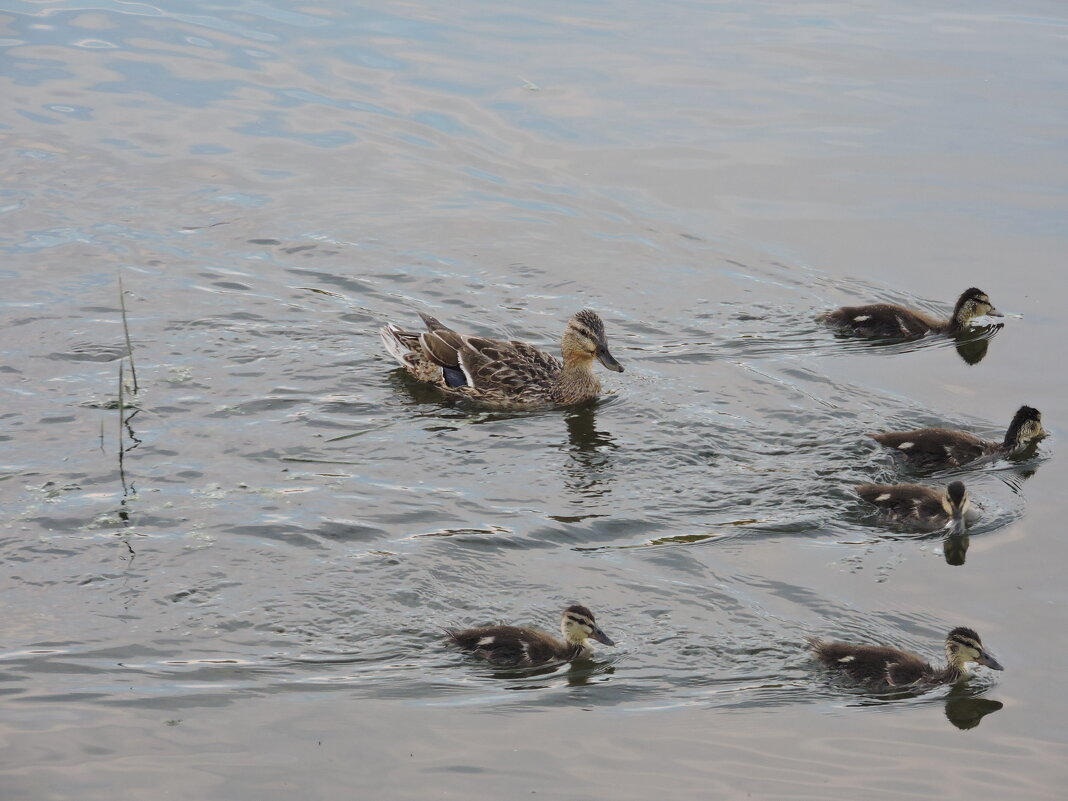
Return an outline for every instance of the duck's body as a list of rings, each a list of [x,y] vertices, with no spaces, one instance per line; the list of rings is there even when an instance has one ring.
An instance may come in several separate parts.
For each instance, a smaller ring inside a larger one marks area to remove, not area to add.
[[[828,667],[844,674],[854,681],[874,690],[886,690],[925,687],[958,682],[970,675],[966,663],[975,662],[997,670],[1003,669],[996,659],[984,649],[979,636],[971,629],[960,627],[951,631],[945,640],[946,666],[938,669],[915,653],[888,647],[823,641],[816,638],[807,638],[817,658]]]
[[[569,661],[591,655],[590,638],[610,646],[615,644],[596,624],[592,613],[586,606],[572,605],[563,611],[561,618],[562,641],[535,629],[511,626],[492,626],[461,630],[446,629],[449,641],[476,656],[496,665],[517,667],[532,666],[553,662]]]
[[[967,432],[936,427],[900,432],[890,432],[870,435],[880,444],[893,449],[907,460],[917,463],[947,466],[959,466],[983,457],[997,455],[1010,455],[1026,448],[1031,441],[1045,434],[1041,424],[1041,413],[1032,407],[1022,406],[1017,412],[1002,442],[985,441]]]
[[[876,506],[891,520],[925,529],[937,529],[951,524],[959,530],[979,517],[972,507],[963,483],[955,480],[943,491],[915,484],[883,485],[863,484],[855,487],[855,491],[863,500]]]
[[[593,370],[593,360],[599,360],[606,368],[618,372],[624,371],[609,351],[602,321],[596,313],[588,309],[579,312],[569,320],[562,341],[563,362],[525,342],[496,340],[457,333],[429,315],[421,314],[427,328],[427,332],[411,332],[390,324],[379,330],[384,347],[415,378],[433,384],[446,393],[498,408],[531,408],[571,405],[597,397],[602,387]]]
[[[970,288],[961,295],[957,302],[952,315],[948,320],[940,320],[929,315],[894,304],[878,304],[844,307],[820,315],[820,320],[836,327],[861,336],[873,337],[914,338],[933,333],[957,334],[967,328],[973,319],[984,316],[1004,316],[992,306],[988,295],[977,288]]]

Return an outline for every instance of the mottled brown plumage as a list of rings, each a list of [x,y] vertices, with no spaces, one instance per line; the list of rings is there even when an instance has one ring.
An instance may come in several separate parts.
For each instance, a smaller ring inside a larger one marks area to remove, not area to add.
[[[1041,424],[1041,412],[1029,406],[1021,406],[1014,417],[1002,442],[985,441],[967,432],[942,428],[927,428],[909,431],[883,433],[870,435],[880,444],[893,449],[904,458],[915,463],[935,465],[958,466],[986,456],[1011,454],[1024,449],[1033,440],[1045,434]]]
[[[932,333],[955,334],[965,329],[974,318],[985,316],[1004,316],[992,306],[987,294],[976,288],[970,288],[961,295],[949,320],[939,320],[929,315],[894,304],[879,304],[845,307],[820,315],[819,320],[839,328],[861,336],[876,337],[913,338]]]
[[[472,652],[476,656],[494,664],[504,666],[530,666],[560,661],[569,661],[590,655],[592,651],[588,643],[590,638],[610,646],[615,644],[596,624],[592,612],[583,605],[571,605],[561,613],[561,631],[564,638],[562,642],[546,633],[534,629],[511,626],[492,626],[461,630],[446,629],[449,641],[464,650]]]
[[[922,529],[937,529],[951,523],[956,527],[961,528],[977,519],[978,515],[971,507],[963,482],[954,481],[943,491],[915,484],[882,485],[864,484],[854,487],[857,494],[865,501],[878,507],[886,518]]]
[[[594,398],[600,393],[601,385],[593,370],[594,359],[615,372],[624,371],[609,351],[602,321],[596,313],[588,309],[579,312],[568,321],[562,340],[562,361],[524,342],[496,340],[457,333],[429,315],[421,314],[427,328],[426,332],[411,332],[390,324],[379,331],[384,346],[415,378],[433,384],[446,393],[497,408],[533,408],[570,405]]]
[[[838,642],[826,642],[814,637],[806,638],[816,657],[828,667],[844,674],[854,681],[875,690],[886,690],[927,687],[942,684],[955,683],[970,675],[966,663],[975,662],[995,670],[1003,670],[999,662],[984,648],[978,635],[971,629],[959,627],[948,633],[945,643],[947,666],[937,669],[918,655],[903,650],[880,646],[851,644]]]

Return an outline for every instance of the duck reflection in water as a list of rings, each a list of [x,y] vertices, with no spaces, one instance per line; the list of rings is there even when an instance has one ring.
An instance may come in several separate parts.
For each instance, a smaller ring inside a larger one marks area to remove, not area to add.
[[[956,350],[961,359],[970,365],[976,365],[986,356],[991,339],[1004,325],[999,323],[993,325],[973,327],[960,332],[954,337]]]
[[[606,682],[614,673],[614,660],[607,658],[581,657],[568,662],[565,669],[559,664],[547,666],[524,668],[495,668],[493,676],[516,682],[505,687],[506,690],[518,691],[546,689],[558,684],[560,679],[566,680],[568,687],[582,687]],[[545,676],[545,680],[536,680]]]
[[[943,553],[946,563],[951,566],[962,566],[965,562],[966,555],[969,545],[969,538],[966,533],[961,532],[959,533],[954,532],[946,536],[943,543]]]
[[[614,460],[614,452],[618,446],[610,433],[596,428],[596,414],[600,401],[590,401],[565,411],[565,421],[568,432],[568,454],[572,460],[566,469],[565,484],[567,489],[584,500],[605,495],[611,492],[610,484],[613,477],[611,468]]]
[[[983,717],[1003,708],[1003,702],[974,696],[974,690],[962,685],[956,685],[950,689],[945,701],[945,714],[948,720],[958,729],[967,730],[978,726]]]

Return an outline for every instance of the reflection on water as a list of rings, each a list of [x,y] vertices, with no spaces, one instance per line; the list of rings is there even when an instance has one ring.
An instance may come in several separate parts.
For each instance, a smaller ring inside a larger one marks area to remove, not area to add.
[[[495,672],[493,678],[514,682],[521,679],[521,683],[505,684],[505,689],[513,691],[527,691],[548,689],[563,683],[570,687],[582,687],[602,683],[615,673],[614,660],[606,660],[591,658],[580,658],[563,665],[545,666],[538,668],[510,669],[506,672]],[[537,681],[537,678],[553,676],[556,680],[551,682]]]
[[[963,361],[970,365],[976,365],[986,356],[991,341],[995,334],[1002,329],[1003,324],[999,323],[988,326],[976,326],[966,329],[955,336],[956,350]]]
[[[861,433],[952,420],[967,428],[992,409],[1047,398],[1051,423],[1063,418],[1064,378],[1049,366],[1049,349],[1062,340],[1063,181],[1062,21],[1010,17],[988,0],[941,12],[916,3],[661,4],[544,2],[509,11],[463,0],[445,12],[421,0],[377,10],[369,4],[10,2],[5,12],[1,230],[4,330],[0,485],[6,730],[31,798],[44,773],[122,796],[129,750],[158,741],[160,721],[181,718],[202,735],[155,750],[153,765],[169,775],[209,775],[180,767],[226,754],[225,781],[244,787],[270,755],[247,733],[273,731],[299,749],[311,693],[325,699],[317,725],[351,727],[353,698],[410,710],[423,702],[490,707],[505,727],[519,709],[570,733],[555,713],[581,703],[637,743],[653,769],[696,742],[732,754],[745,735],[757,744],[719,795],[739,796],[775,756],[763,741],[814,743],[840,737],[844,721],[806,703],[829,695],[798,665],[797,628],[842,622],[878,639],[939,633],[973,571],[992,571],[975,623],[1021,620],[1041,651],[1064,590],[1036,585],[1035,561],[1064,562],[1064,540],[1019,536],[1024,508],[1047,528],[1056,517],[1057,460],[1021,490],[1036,461],[969,466],[966,483],[985,504],[981,526],[945,542],[945,562],[962,564],[970,535],[990,548],[965,571],[945,571],[929,540],[893,535],[844,511],[851,485],[902,478]],[[581,408],[507,415],[464,406],[393,367],[373,332],[424,303],[521,341],[537,339],[581,307],[603,308],[628,370],[621,394]],[[489,680],[430,641],[432,622],[490,607],[512,621],[567,596],[588,598],[634,646],[623,659]],[[839,339],[813,321],[816,311],[864,300],[946,312],[902,289],[975,280],[1028,313],[1018,322],[902,344]],[[1058,663],[1043,658],[1019,718],[983,728],[1007,782],[1053,762],[1026,757],[1060,736],[1045,703]],[[384,713],[374,735],[390,754],[416,739],[466,756],[463,711],[405,728]],[[885,725],[918,737],[940,735],[902,703],[890,715],[851,715],[855,742],[883,742]],[[116,413],[115,362],[127,356],[114,280],[120,264],[140,390]],[[737,711],[738,726],[711,743],[674,729],[679,707]],[[833,758],[848,775],[835,798],[883,794],[898,773],[878,764],[861,769]],[[553,775],[583,775],[585,753],[545,738]],[[944,770],[919,744],[901,752],[911,769]],[[686,772],[649,776],[653,794]],[[928,265],[949,251],[954,259],[936,275]],[[347,657],[302,665],[300,655]],[[292,704],[253,703],[283,693]],[[184,794],[215,798],[217,785]]]
[[[953,686],[950,690],[945,700],[945,714],[948,720],[959,729],[966,730],[977,727],[984,717],[1003,708],[1004,704],[999,701],[977,697],[974,690],[968,687],[966,683]]]
[[[943,544],[943,552],[946,563],[952,566],[960,566],[964,564],[970,538],[967,534],[951,534],[944,539]]]
[[[585,498],[603,496],[611,493],[611,485],[614,479],[613,452],[619,447],[612,435],[608,432],[597,428],[597,412],[603,401],[594,400],[563,412],[568,434],[568,454],[571,460],[565,468],[565,486],[579,503]]]
[[[981,693],[987,691],[985,686],[975,686],[977,682],[973,679],[963,681],[948,687],[944,699],[944,712],[947,719],[958,729],[965,730],[977,727],[984,717],[1003,708],[1003,702],[982,697]],[[873,694],[865,692],[862,700],[857,703],[861,706],[883,706],[921,698],[935,691],[930,688],[907,688],[901,690],[889,691]]]

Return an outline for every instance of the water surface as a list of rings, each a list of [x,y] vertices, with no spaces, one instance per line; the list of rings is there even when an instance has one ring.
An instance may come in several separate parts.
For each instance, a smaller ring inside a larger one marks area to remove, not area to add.
[[[395,798],[552,795],[558,797],[964,798],[990,794],[1059,799],[1065,779],[1068,704],[1060,687],[1066,546],[1059,535],[1066,383],[1056,359],[1065,336],[1064,14],[1057,4],[882,4],[699,4],[423,4],[111,3],[11,2],[3,14],[2,295],[5,329],[2,481],[4,786],[20,798],[249,798],[368,796]],[[381,351],[376,328],[388,321],[414,327],[422,309],[468,332],[529,340],[553,351],[568,315],[587,305],[600,311],[625,374],[604,374],[605,397],[582,407],[525,414],[485,412],[449,402],[408,379]],[[804,634],[899,644],[933,657],[954,625],[976,627],[1007,671],[913,698],[875,699],[822,674],[803,651]],[[496,671],[442,647],[438,627],[514,622],[550,627],[572,601],[588,603],[618,645],[583,663],[521,673]],[[970,285],[983,287],[1008,319],[964,342],[856,343],[820,328],[815,314],[842,303],[891,300],[941,314]],[[1020,403],[1040,407],[1051,435],[1026,458],[910,475],[864,434],[945,423],[999,439]],[[964,542],[885,527],[851,495],[854,483],[965,480],[983,515]],[[134,392],[118,297],[121,273],[138,386]]]

